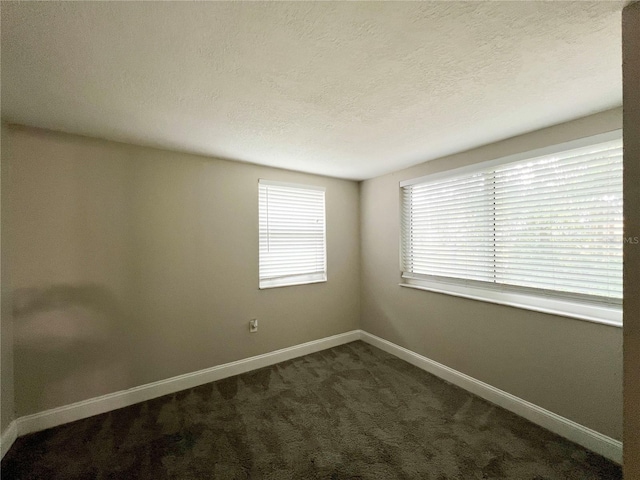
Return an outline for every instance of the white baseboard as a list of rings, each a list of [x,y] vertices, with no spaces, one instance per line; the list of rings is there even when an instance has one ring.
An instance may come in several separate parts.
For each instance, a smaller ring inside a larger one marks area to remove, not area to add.
[[[622,465],[622,442],[611,438],[568,419],[467,375],[386,340],[363,331],[360,336],[362,340],[405,361],[493,403],[578,444],[607,458]]]
[[[3,458],[4,456],[9,450],[17,438],[18,431],[16,422],[14,419],[9,425],[2,433],[0,439],[0,458]]]
[[[97,397],[30,415],[21,417],[17,421],[17,432],[20,436],[111,411],[155,398],[240,374],[344,344],[360,339],[360,330],[355,330],[233,362],[186,374]]]
[[[0,447],[2,458],[19,436],[89,417],[215,381],[344,344],[360,339],[495,404],[599,454],[617,463],[622,463],[622,442],[611,438],[522,399],[379,337],[360,330],[355,330],[233,362],[163,380],[18,418],[2,433]]]

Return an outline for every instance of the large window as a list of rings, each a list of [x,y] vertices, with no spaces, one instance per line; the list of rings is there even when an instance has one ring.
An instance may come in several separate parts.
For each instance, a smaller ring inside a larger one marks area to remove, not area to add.
[[[259,185],[259,288],[268,288],[326,281],[325,197],[325,189],[321,187],[297,185],[271,181],[260,179]]]
[[[484,163],[476,166],[401,183],[402,205],[402,274],[405,285],[615,324],[621,323],[623,222],[622,213],[622,142],[619,131],[528,154]]]

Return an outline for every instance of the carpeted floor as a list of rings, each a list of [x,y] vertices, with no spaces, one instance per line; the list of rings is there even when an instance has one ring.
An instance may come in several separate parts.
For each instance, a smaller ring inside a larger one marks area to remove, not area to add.
[[[621,479],[619,466],[373,347],[359,341],[280,364],[20,438],[1,462],[2,479],[230,479],[472,479],[491,478],[530,479]]]

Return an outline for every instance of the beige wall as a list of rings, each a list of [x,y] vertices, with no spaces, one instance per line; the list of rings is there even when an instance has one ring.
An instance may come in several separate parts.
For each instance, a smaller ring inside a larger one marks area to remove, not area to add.
[[[624,107],[624,176],[625,237],[640,237],[640,40],[640,2],[627,6],[623,11],[623,85]],[[629,243],[624,248],[624,413],[624,479],[640,479],[640,246]]]
[[[4,254],[6,237],[2,237],[0,232],[0,245],[2,245],[2,257],[0,263],[0,432],[4,432],[14,418],[14,388],[13,365],[13,328],[9,286],[10,282],[9,271],[6,267]],[[0,202],[0,217],[4,223],[6,216],[6,202]],[[7,163],[0,160],[1,172],[1,184],[5,183],[5,170]],[[5,139],[5,130],[2,128],[2,142],[0,146],[0,155],[4,155]],[[3,184],[0,191],[5,190]],[[4,232],[4,224],[1,228]]]
[[[358,183],[268,168],[19,127],[6,128],[8,175],[8,190],[1,191],[10,208],[8,249],[14,299],[15,373],[15,400],[19,416],[359,328],[359,196]],[[328,283],[258,290],[258,178],[326,186]],[[257,316],[261,324],[258,333],[249,334],[248,320]]]
[[[426,163],[361,183],[361,328],[367,331],[614,438],[622,439],[622,332],[619,328],[440,294],[400,287],[399,252],[399,182],[408,179],[621,128],[621,108]]]

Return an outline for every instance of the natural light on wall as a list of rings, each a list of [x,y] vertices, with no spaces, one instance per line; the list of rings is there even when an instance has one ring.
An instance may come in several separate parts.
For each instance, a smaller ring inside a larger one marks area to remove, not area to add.
[[[621,324],[623,225],[622,210],[622,143],[620,131],[546,149],[484,163],[468,168],[402,182],[402,276],[405,285],[617,325]]]
[[[259,179],[259,287],[266,288],[322,282],[327,280],[326,269],[325,198],[325,189],[321,187],[290,184]]]

